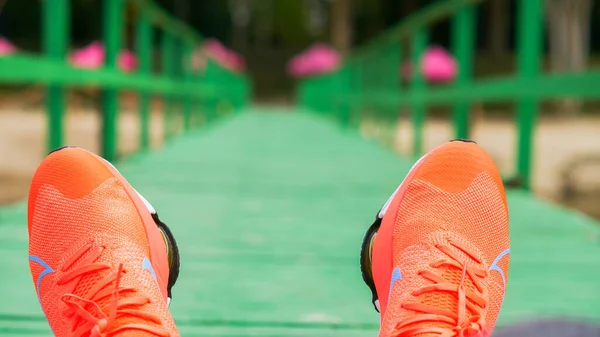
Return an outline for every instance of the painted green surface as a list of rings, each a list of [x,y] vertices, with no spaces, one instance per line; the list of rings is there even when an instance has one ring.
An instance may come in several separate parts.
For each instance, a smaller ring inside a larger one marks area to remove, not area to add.
[[[370,294],[362,282],[358,267],[358,258],[362,236],[380,207],[404,177],[412,162],[312,114],[293,113],[288,110],[260,110],[232,116],[204,129],[174,139],[159,151],[133,157],[117,165],[138,191],[149,199],[177,236],[182,254],[181,276],[174,293],[172,312],[184,336],[377,336],[378,316],[371,306]],[[508,292],[499,323],[504,325],[535,317],[558,316],[582,317],[587,320],[600,320],[600,225],[581,215],[535,199],[523,192],[509,192],[512,250]],[[0,336],[48,336],[49,332],[38,304],[28,268],[25,205],[0,210]]]

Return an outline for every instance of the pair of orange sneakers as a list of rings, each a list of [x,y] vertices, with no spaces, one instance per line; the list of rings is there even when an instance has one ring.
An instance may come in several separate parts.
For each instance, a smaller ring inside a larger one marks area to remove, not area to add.
[[[501,306],[506,286],[509,255],[508,215],[503,185],[493,161],[479,146],[469,141],[460,140],[447,143],[433,150],[416,163],[402,183],[379,212],[366,234],[361,253],[361,268],[364,280],[373,292],[373,302],[381,315],[380,336],[470,336],[485,337],[490,336]],[[180,336],[168,309],[172,289],[179,273],[179,255],[176,242],[169,228],[161,221],[153,208],[109,162],[83,149],[67,147],[52,152],[41,164],[34,176],[29,196],[28,217],[30,266],[34,285],[43,310],[55,335],[60,337],[141,336]]]

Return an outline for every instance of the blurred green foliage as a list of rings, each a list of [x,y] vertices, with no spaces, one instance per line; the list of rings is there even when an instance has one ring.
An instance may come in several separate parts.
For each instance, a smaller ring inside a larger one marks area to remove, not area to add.
[[[317,41],[329,42],[328,20],[332,0],[250,0],[252,16],[246,34],[251,46],[257,39],[261,27],[269,26],[270,35],[268,42],[270,46],[297,50]],[[351,0],[353,9],[353,42],[359,44],[378,34],[382,30],[392,25],[416,10],[424,7],[437,0]],[[0,35],[5,36],[22,48],[32,50],[39,50],[40,43],[41,7],[44,0],[7,0],[4,8],[0,15]],[[230,0],[154,0],[162,7],[173,13],[176,1],[187,1],[186,20],[205,36],[217,38],[230,44],[233,31],[232,20],[230,12]],[[102,0],[71,0],[71,9],[72,45],[79,46],[101,37],[101,8]],[[309,15],[308,5],[312,1],[319,1],[324,9],[325,27],[319,34],[311,33],[307,23]],[[479,7],[477,44],[478,48],[486,48],[488,43],[489,18],[493,15],[486,3]],[[431,35],[433,43],[448,44],[448,27],[446,22],[434,27]],[[591,40],[591,47],[593,51],[600,49],[600,20],[592,19]],[[594,18],[600,17],[600,6],[596,1],[592,14]],[[506,0],[511,2],[511,13],[507,19],[514,20],[515,0]],[[127,42],[132,45],[132,28],[129,26]],[[514,46],[513,32],[511,31],[510,49]]]
[[[306,7],[303,0],[298,0],[276,1],[273,1],[273,30],[275,39],[285,45],[302,46],[310,43],[311,38],[306,27],[306,18],[307,14]],[[255,19],[260,20],[260,16]]]

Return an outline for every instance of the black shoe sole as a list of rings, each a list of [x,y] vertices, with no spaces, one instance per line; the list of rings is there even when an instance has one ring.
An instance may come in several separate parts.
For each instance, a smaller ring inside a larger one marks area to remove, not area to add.
[[[363,239],[360,255],[360,267],[363,280],[370,289],[372,293],[372,302],[374,307],[377,312],[379,312],[376,304],[375,304],[378,298],[372,274],[372,263],[370,255],[370,248],[372,239],[379,229],[382,219],[377,216],[375,222],[370,226]]]
[[[152,214],[152,217],[159,228],[164,234],[167,241],[169,252],[169,277],[167,289],[168,293],[168,297],[172,299],[172,289],[176,283],[179,276],[180,268],[180,256],[177,243],[173,234],[169,227],[163,222],[159,219],[158,214]]]

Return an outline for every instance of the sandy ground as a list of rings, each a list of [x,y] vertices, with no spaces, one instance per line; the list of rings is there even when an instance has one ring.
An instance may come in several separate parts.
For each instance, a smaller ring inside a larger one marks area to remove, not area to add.
[[[574,119],[543,119],[538,123],[535,139],[533,186],[535,193],[544,198],[560,202],[600,217],[600,207],[596,207],[600,199],[600,140],[600,117],[585,117]],[[36,167],[46,153],[46,121],[41,104],[27,106],[14,101],[0,100],[0,204],[14,203],[26,198],[29,181]],[[515,121],[479,118],[473,128],[473,138],[489,152],[505,176],[509,176],[514,172],[517,143]],[[100,152],[99,138],[100,120],[94,105],[72,99],[72,103],[67,112],[67,143]],[[135,99],[124,99],[120,116],[119,147],[123,155],[137,150],[139,139],[139,122]],[[424,132],[424,146],[427,151],[453,137],[452,127],[447,120],[428,119]],[[393,144],[399,152],[408,154],[412,148],[412,128],[409,120],[401,120]],[[159,101],[154,103],[151,124],[151,142],[154,149],[162,145],[163,124]],[[378,136],[384,131],[372,125],[366,124],[363,129],[367,135]],[[575,193],[564,199],[564,187],[570,187],[576,192],[587,190],[588,194]]]
[[[570,121],[549,119],[540,121],[535,134],[532,184],[536,192],[546,196],[551,196],[560,193],[562,177],[565,170],[569,170],[575,162],[579,162],[584,158],[594,155],[598,155],[598,160],[595,164],[598,170],[594,172],[586,172],[590,183],[595,183],[600,189],[600,118],[582,118]],[[508,176],[515,172],[517,148],[517,131],[514,122],[507,120],[483,120],[476,124],[473,130],[472,138],[489,152],[504,175]],[[424,133],[424,144],[425,150],[429,150],[453,137],[453,129],[447,121],[431,120],[427,123]],[[403,153],[409,153],[412,148],[412,128],[409,122],[400,124],[400,131],[396,140],[396,146]]]
[[[535,132],[532,186],[535,193],[539,196],[580,210],[600,218],[600,178],[600,117],[582,117],[569,119],[545,118],[539,121]],[[488,151],[505,177],[510,177],[516,170],[517,136],[515,121],[481,118],[474,124],[472,138]],[[448,120],[429,119],[424,130],[424,149],[428,151],[448,140],[453,138],[453,129]],[[401,153],[410,155],[412,148],[413,132],[411,122],[405,118],[399,122],[398,130],[393,140],[393,146]],[[371,126],[365,133],[382,135],[385,131]],[[570,188],[574,194],[565,194]]]
[[[28,191],[28,185],[36,167],[47,153],[46,143],[47,135],[45,113],[41,105],[26,106],[3,100],[0,104],[0,205],[14,203],[25,199]],[[100,145],[100,118],[93,104],[73,104],[66,112],[66,143],[88,149],[97,153],[101,152]],[[119,118],[119,133],[118,138],[119,150],[122,155],[134,152],[139,147],[140,131],[139,118],[135,109],[135,102],[124,102]],[[163,120],[158,104],[154,104],[151,119],[151,147],[156,148],[161,146],[163,137]]]

